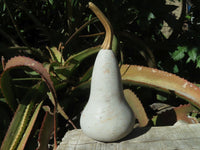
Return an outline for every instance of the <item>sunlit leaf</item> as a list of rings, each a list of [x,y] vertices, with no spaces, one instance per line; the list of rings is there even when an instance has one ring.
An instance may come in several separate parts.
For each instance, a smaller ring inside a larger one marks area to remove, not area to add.
[[[62,64],[63,62],[64,64],[64,59],[61,52],[55,47],[48,48],[47,46],[47,48],[51,56],[52,61],[58,62]]]
[[[187,52],[187,47],[182,46],[184,47],[180,46],[178,46],[176,51],[175,51],[171,54],[172,58],[176,61],[183,59],[185,55],[186,50]]]
[[[54,1],[55,0],[48,0],[51,5],[53,5]]]
[[[20,141],[19,146],[18,144],[18,149],[16,150],[23,150],[29,137],[33,127],[35,124],[35,122],[39,113],[41,107],[43,103],[43,101],[41,101],[37,106],[35,110],[34,111],[34,112],[30,118],[30,120],[28,124],[21,140]]]
[[[177,65],[174,65],[173,69],[173,73],[178,73],[179,71],[179,69]]]
[[[187,59],[186,63],[188,63],[192,60],[194,62],[195,62],[197,57],[197,53],[198,49],[196,48],[194,48],[190,50],[189,49],[188,54],[189,58]]]
[[[199,108],[200,108],[200,88],[188,81],[173,74],[163,71],[152,68],[145,67],[141,66],[129,65],[122,65],[121,69],[122,79],[124,83],[130,84],[141,85],[157,89],[166,92],[171,93],[173,90],[173,93]]]
[[[142,104],[138,98],[131,90],[127,89],[123,91],[125,92],[124,93],[126,100],[134,113],[139,122],[139,126],[142,127],[146,126],[147,125],[149,120],[143,107]]]
[[[200,56],[197,57],[197,62],[196,67],[199,68],[200,68]]]
[[[102,47],[99,46],[95,47],[89,48],[78,53],[71,56],[66,60],[65,65],[68,69],[68,70],[72,71],[76,69],[80,64],[83,60],[93,55],[94,54],[96,54],[101,48]]]
[[[1,146],[1,150],[15,149],[20,141],[21,138],[27,125],[33,105],[33,103],[29,103],[31,104],[25,105],[21,104],[19,105],[13,118],[8,130]]]

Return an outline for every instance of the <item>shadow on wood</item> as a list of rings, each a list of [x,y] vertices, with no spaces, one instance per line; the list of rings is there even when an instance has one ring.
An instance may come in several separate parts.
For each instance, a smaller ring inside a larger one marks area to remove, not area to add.
[[[182,125],[171,126],[155,127],[148,128],[150,127],[138,128],[134,129],[132,133],[122,140],[118,142],[110,143],[105,143],[97,141],[94,140],[86,136],[80,129],[74,130],[67,132],[59,146],[57,150],[134,150],[189,150],[199,150],[200,148],[200,124],[188,124],[184,125],[180,124]]]

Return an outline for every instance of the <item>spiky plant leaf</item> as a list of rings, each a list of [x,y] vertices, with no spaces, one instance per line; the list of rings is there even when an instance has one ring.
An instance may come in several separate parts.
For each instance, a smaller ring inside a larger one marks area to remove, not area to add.
[[[200,88],[188,81],[173,74],[163,71],[152,68],[145,67],[141,66],[129,65],[122,65],[121,69],[122,79],[124,83],[139,85],[146,86],[160,90],[165,91],[163,92],[173,93],[189,102],[190,103],[199,108],[200,108]]]

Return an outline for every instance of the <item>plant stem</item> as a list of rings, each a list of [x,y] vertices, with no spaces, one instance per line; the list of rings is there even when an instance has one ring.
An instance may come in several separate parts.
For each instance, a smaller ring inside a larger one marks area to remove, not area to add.
[[[91,2],[89,2],[89,8],[93,11],[100,21],[104,27],[106,32],[105,38],[103,44],[100,46],[104,49],[112,49],[112,44],[113,34],[113,30],[111,24],[107,18],[97,6]]]

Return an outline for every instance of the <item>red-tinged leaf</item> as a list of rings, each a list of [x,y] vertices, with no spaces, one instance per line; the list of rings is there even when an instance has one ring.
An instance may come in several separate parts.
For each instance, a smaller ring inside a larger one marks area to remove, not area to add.
[[[187,114],[194,112],[198,111],[191,105],[189,104],[185,105],[181,105],[178,107],[173,108],[169,110],[167,110],[156,116],[154,116],[154,119],[155,125],[160,126],[174,125],[177,121],[182,121],[189,124],[198,123],[198,120],[196,118],[192,117],[191,117]]]
[[[43,106],[43,107],[46,112],[41,126],[39,134],[38,143],[38,148],[35,150],[48,150],[48,145],[50,137],[51,136],[53,132],[54,126],[52,123],[54,120],[54,116],[52,112],[51,112],[49,107],[47,106]]]
[[[10,80],[7,82],[6,82],[9,77],[9,71],[14,68],[16,67],[25,66],[30,68],[39,73],[46,83],[49,89],[53,96],[53,97],[51,100],[54,105],[55,105],[54,110],[54,118],[55,116],[57,105],[60,106],[57,102],[57,97],[55,89],[52,81],[49,74],[42,64],[30,58],[22,56],[18,56],[18,57],[11,58],[7,63],[3,72],[1,76],[1,88],[4,95],[7,101],[7,102],[13,110],[15,110],[16,104],[14,104],[15,100],[16,99],[10,96],[13,92],[11,91],[12,89],[13,88],[8,86]],[[19,140],[22,133],[22,132],[18,130],[17,132],[20,132],[20,135],[17,134],[19,133],[16,133],[17,139],[15,140]],[[54,135],[54,143],[55,147],[57,145],[56,142],[56,135]],[[58,111],[64,113],[64,112],[61,107],[57,107],[59,108]],[[53,133],[56,133],[56,122],[54,122],[55,132]],[[22,114],[20,114],[19,118],[24,115]],[[8,132],[13,132],[12,130],[8,130]],[[26,126],[21,126],[19,127],[23,128]],[[67,120],[71,123],[72,123],[71,120]],[[16,145],[17,142],[12,142]],[[20,122],[24,123],[21,121],[20,121]],[[5,134],[8,135],[8,134],[9,133]],[[26,117],[25,119],[27,119]],[[6,139],[8,139],[7,137]]]
[[[52,80],[51,81],[50,76],[49,74],[43,66],[42,64],[30,58],[22,56],[18,56],[18,57],[11,58],[6,64],[5,68],[1,76],[1,88],[2,92],[5,97],[7,101],[7,102],[12,109],[15,110],[17,106],[17,103],[13,93],[11,85],[12,85],[12,83],[9,75],[9,71],[14,68],[22,66],[25,66],[30,68],[34,70],[40,74],[41,76],[45,81],[50,90],[55,98],[56,101],[57,99],[57,97],[56,92],[54,88]]]
[[[133,111],[135,115],[138,120],[140,128],[141,127],[143,127],[147,125],[149,121],[149,120],[143,107],[139,99],[138,98],[131,90],[127,89],[123,91],[125,92],[124,93],[126,100]]]
[[[190,113],[198,112],[199,111],[192,106],[193,105],[188,104],[186,105],[180,105],[179,107],[175,107],[174,110],[176,113],[177,121],[180,120],[181,120],[187,123],[191,124],[198,123],[198,120],[194,117],[189,116],[189,112]]]
[[[121,70],[122,79],[124,83],[134,84],[146,86],[160,90],[170,93],[174,93],[178,96],[182,98],[199,108],[200,108],[200,88],[188,81],[173,74],[163,71],[156,69],[141,66],[129,65],[122,65]]]
[[[34,70],[39,73],[46,83],[52,93],[55,98],[56,99],[57,99],[56,90],[55,92],[54,86],[49,74],[43,66],[42,64],[36,61],[35,60],[28,57],[20,56],[16,56],[18,57],[11,58],[6,64],[5,69],[2,75],[3,76],[5,72],[9,71],[11,69],[16,68],[14,67],[24,66],[28,67]],[[2,84],[1,85],[2,88],[6,86]]]
[[[16,67],[25,66],[30,68],[39,73],[46,83],[49,89],[52,94],[53,98],[51,99],[50,99],[55,106],[58,107],[58,112],[62,114],[61,115],[65,114],[64,119],[67,116],[61,107],[57,102],[57,97],[55,89],[52,81],[49,74],[45,68],[44,68],[42,64],[35,60],[28,57],[20,56],[16,56],[18,57],[11,58],[6,64],[4,72],[2,73],[1,82],[1,87],[4,95],[7,100],[8,104],[12,105],[14,98],[10,98],[9,95],[11,94],[6,91],[9,91],[8,88],[9,87],[6,82],[5,82],[8,74],[7,73],[12,69]],[[69,119],[70,124],[72,123]]]

